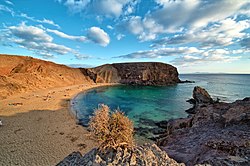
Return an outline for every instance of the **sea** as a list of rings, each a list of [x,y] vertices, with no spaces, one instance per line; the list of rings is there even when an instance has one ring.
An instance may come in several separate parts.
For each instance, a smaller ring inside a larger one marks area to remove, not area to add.
[[[100,87],[83,92],[77,95],[74,101],[73,109],[76,114],[77,118],[83,126],[87,126],[90,116],[92,116],[95,109],[97,109],[100,104],[105,104],[109,106],[112,111],[117,110],[117,109],[123,111],[134,123],[135,128],[142,131],[149,128],[155,127],[154,124],[160,121],[186,117],[189,115],[184,111],[192,107],[186,100],[192,98],[192,93],[195,86],[199,86],[206,89],[214,100],[218,99],[223,102],[230,102],[247,97],[250,97],[250,74],[182,74],[178,76],[182,80],[186,80],[195,81],[195,83],[180,83],[176,85],[166,86],[134,86],[120,85],[104,87]]]

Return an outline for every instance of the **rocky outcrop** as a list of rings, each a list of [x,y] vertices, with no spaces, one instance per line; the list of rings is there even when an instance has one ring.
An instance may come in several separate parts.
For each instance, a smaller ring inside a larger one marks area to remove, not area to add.
[[[193,100],[198,104],[194,109],[194,114],[190,114],[188,118],[174,120],[167,122],[166,121],[164,126],[166,130],[164,134],[158,141],[157,143],[162,149],[166,151],[169,156],[179,162],[182,162],[188,165],[200,164],[223,165],[250,165],[250,98],[246,98],[242,100],[238,100],[232,103],[212,102],[210,95],[203,89],[197,87],[194,89]]]
[[[44,89],[54,87],[58,87],[67,86],[86,83],[87,84],[94,83],[87,73],[87,72],[80,69],[71,68],[64,65],[61,65],[50,62],[37,59],[36,58],[20,56],[4,55],[0,55],[0,99],[3,99],[9,96],[28,91],[40,89]]]
[[[119,63],[103,65],[95,68],[89,69],[89,70],[97,76],[93,77],[95,78],[95,82],[100,83],[119,83],[126,84],[147,85],[169,85],[179,83],[181,82],[179,78],[178,77],[178,72],[176,68],[168,64],[161,63],[157,62],[139,62],[135,63]]]
[[[169,85],[179,83],[181,82],[178,77],[178,73],[176,68],[167,64],[154,62],[122,63],[108,64],[89,69],[81,68],[71,68],[67,66],[57,64],[47,61],[40,60],[35,58],[22,56],[4,55],[0,54],[0,100],[15,94],[40,89],[44,89],[54,87],[59,87],[79,84],[102,83],[120,83],[124,84],[147,85]]]
[[[201,104],[205,103],[208,104],[213,102],[213,100],[209,94],[206,90],[198,86],[196,86],[195,88],[194,86],[193,94],[193,98],[196,102],[197,104]]]
[[[200,107],[201,107],[205,104],[210,104],[214,102],[210,95],[209,94],[206,90],[198,86],[196,86],[195,88],[194,86],[193,94],[193,98],[186,101],[189,102],[191,104],[193,104],[193,107],[185,111],[188,113],[192,114],[196,113],[195,111]]]
[[[153,165],[158,166],[184,166],[184,164],[180,164],[178,163],[174,160],[168,157],[168,155],[158,147],[154,144],[153,145],[147,144],[143,146],[136,147],[132,150],[118,148],[117,150],[110,150],[106,152],[101,152],[96,149],[94,149],[89,152],[83,156],[78,152],[74,152],[68,156],[59,163],[56,165],[59,166],[82,165],[87,166],[97,165],[104,166],[108,165],[111,166],[123,165],[132,166],[138,166],[136,165],[145,166],[149,166]]]

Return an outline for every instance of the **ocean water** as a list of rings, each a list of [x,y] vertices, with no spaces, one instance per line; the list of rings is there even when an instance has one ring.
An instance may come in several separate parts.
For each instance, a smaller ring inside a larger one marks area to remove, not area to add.
[[[220,74],[184,74],[179,76],[181,80],[188,80],[195,81],[195,83],[186,83],[169,86],[128,86],[122,85],[107,87],[101,87],[81,93],[76,97],[73,108],[77,113],[77,117],[83,125],[87,125],[90,117],[99,104],[106,104],[113,110],[118,108],[124,112],[133,121],[136,128],[141,129],[153,128],[155,122],[172,119],[186,117],[187,113],[184,111],[192,106],[185,101],[191,98],[193,89],[196,86],[200,86],[206,89],[214,99],[219,98],[221,101],[230,102],[246,97],[250,97],[250,75]]]

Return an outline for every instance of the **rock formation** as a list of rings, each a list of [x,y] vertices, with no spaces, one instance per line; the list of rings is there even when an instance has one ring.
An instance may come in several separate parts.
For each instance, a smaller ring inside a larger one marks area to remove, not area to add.
[[[40,89],[44,89],[52,87],[59,87],[87,83],[85,84],[94,83],[92,79],[88,76],[84,70],[71,68],[67,66],[63,65],[56,64],[51,62],[45,61],[30,57],[17,56],[7,55],[0,55],[0,99],[4,99],[8,96],[27,91]]]
[[[209,94],[203,89],[197,86],[194,90],[193,99],[197,104],[194,108],[193,114],[189,115],[189,117],[170,121],[160,126],[165,128],[166,130],[157,143],[160,147],[166,151],[169,156],[179,162],[182,162],[188,165],[200,164],[223,165],[250,165],[250,98],[246,98],[242,100],[238,100],[232,103],[213,102]]]
[[[180,164],[178,163],[174,160],[168,157],[168,155],[158,147],[154,144],[153,145],[147,144],[139,147],[135,147],[135,149],[131,151],[132,150],[123,149],[119,148],[116,150],[110,150],[106,152],[101,152],[96,149],[94,149],[89,152],[83,156],[78,152],[73,152],[59,163],[56,165],[59,166],[82,165],[87,166],[97,165],[104,166],[108,165],[111,166],[121,165],[134,166],[140,165],[141,166],[149,166],[153,165],[158,166],[184,166],[184,164]]]
[[[210,104],[214,102],[213,100],[206,90],[198,86],[196,86],[195,88],[194,86],[193,95],[193,99],[190,99],[186,101],[190,103],[191,104],[193,104],[193,107],[185,111],[188,113],[193,114],[195,113],[195,111],[199,108],[197,107],[201,107],[205,104]]]
[[[102,83],[120,83],[125,84],[148,85],[168,85],[182,82],[178,79],[178,73],[176,68],[170,65],[162,63],[151,62],[139,63],[120,63],[103,65],[98,67],[89,69],[81,68],[71,68],[67,66],[63,65],[56,64],[51,62],[45,61],[30,57],[17,56],[9,55],[0,55],[0,99],[4,99],[8,96],[23,92],[40,89],[44,89],[54,87],[58,87],[79,84]]]
[[[139,62],[137,63],[119,63],[103,65],[95,68],[89,69],[96,76],[92,78],[94,78],[95,82],[100,83],[119,83],[126,84],[147,85],[167,85],[179,83],[181,82],[179,78],[178,77],[178,73],[176,68],[168,64],[161,63],[157,62]]]

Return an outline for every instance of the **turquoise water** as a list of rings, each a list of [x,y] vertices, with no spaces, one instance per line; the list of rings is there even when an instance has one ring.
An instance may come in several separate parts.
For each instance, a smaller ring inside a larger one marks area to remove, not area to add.
[[[122,110],[130,119],[134,121],[135,127],[139,129],[146,129],[155,127],[154,123],[159,121],[185,117],[188,115],[184,111],[192,106],[185,101],[191,98],[194,86],[200,86],[206,89],[214,99],[219,98],[223,101],[229,102],[249,96],[250,96],[250,75],[236,75],[214,74],[187,74],[185,75],[180,75],[180,80],[191,80],[196,82],[194,83],[189,83],[179,84],[172,86],[161,86],[157,87],[149,86],[127,86],[123,85],[107,87],[102,87],[90,90],[86,92],[79,94],[76,99],[76,103],[73,106],[77,113],[77,115],[83,125],[87,125],[90,115],[92,115],[94,109],[98,107],[98,104],[107,104],[112,110],[118,108]]]

